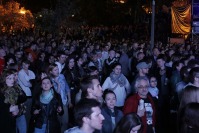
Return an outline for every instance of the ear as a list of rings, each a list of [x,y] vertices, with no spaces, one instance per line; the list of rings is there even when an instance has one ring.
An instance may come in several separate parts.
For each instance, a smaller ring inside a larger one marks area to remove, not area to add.
[[[91,120],[87,117],[83,117],[82,119],[83,123],[88,124],[90,121]]]
[[[87,91],[88,94],[92,93],[93,89],[92,88],[88,88]]]

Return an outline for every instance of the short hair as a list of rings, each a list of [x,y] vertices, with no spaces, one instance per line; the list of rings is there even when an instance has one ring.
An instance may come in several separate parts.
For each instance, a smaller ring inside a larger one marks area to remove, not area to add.
[[[74,117],[76,122],[79,127],[81,127],[83,124],[83,117],[89,117],[90,119],[90,115],[93,113],[92,108],[95,107],[99,107],[101,106],[99,102],[98,101],[94,99],[90,99],[84,98],[85,99],[81,99],[76,105],[74,109]]]
[[[49,65],[47,73],[50,75],[48,76],[53,76],[49,73],[56,67],[57,67],[57,64],[54,63]]]
[[[150,85],[149,80],[146,76],[139,76],[141,77],[137,77],[135,81],[135,85],[134,86],[137,92],[138,86],[139,88],[140,82],[141,80],[145,80],[148,84],[149,85]]]
[[[97,70],[98,72],[98,68],[94,66],[91,66],[87,67],[86,71],[87,75],[89,75],[93,72]]]
[[[189,78],[191,83],[195,82],[194,81],[194,78],[197,77],[199,78],[199,67],[194,67],[196,68],[192,68],[189,73],[190,78],[189,76]]]
[[[193,102],[194,103],[190,103],[185,106],[180,113],[179,116],[178,122],[179,126],[179,132],[182,133],[198,133],[199,129],[199,112],[198,114],[199,110],[199,103]]]
[[[134,127],[139,126],[137,125],[142,125],[142,123],[140,117],[135,113],[131,113],[129,114],[128,114],[124,116],[123,117],[118,123],[115,129],[115,132],[113,133],[130,133],[131,129]]]
[[[161,59],[165,61],[167,60],[166,56],[163,54],[159,54],[157,58],[158,59],[156,60]]]
[[[90,75],[92,76],[86,76],[81,79],[80,83],[80,87],[82,91],[82,96],[80,97],[84,98],[88,95],[87,90],[89,88],[93,88],[93,79],[97,79],[98,81],[98,77],[94,75]]]

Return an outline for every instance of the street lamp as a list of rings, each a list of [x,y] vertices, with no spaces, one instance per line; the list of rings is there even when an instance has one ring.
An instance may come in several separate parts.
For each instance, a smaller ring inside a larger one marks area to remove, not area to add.
[[[152,50],[154,46],[154,31],[155,17],[155,0],[152,0],[152,10],[151,23],[151,39],[150,50],[152,54]]]

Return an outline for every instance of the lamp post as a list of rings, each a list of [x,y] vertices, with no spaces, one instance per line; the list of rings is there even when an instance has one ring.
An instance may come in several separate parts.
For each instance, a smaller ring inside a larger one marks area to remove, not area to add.
[[[155,24],[154,26],[155,22],[155,0],[152,0],[152,9],[151,22],[151,39],[150,43],[151,41],[150,48],[151,54],[154,46],[154,30],[155,26],[154,28]]]

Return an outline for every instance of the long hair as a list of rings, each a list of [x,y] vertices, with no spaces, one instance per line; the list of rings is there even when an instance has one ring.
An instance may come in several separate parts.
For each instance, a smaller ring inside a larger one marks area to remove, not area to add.
[[[184,107],[179,115],[179,120],[178,122],[179,126],[179,133],[198,133],[199,129],[199,103],[190,103],[188,104]]]
[[[139,125],[142,125],[141,119],[140,118],[137,114],[133,113],[129,113],[131,114],[128,114],[124,116],[123,117],[118,123],[115,129],[114,133],[130,133],[131,129]]]
[[[186,89],[183,90],[182,97],[180,103],[179,110],[180,110],[186,105],[189,103],[194,102],[198,102],[199,104],[199,88],[195,86],[190,85],[184,88]]]

